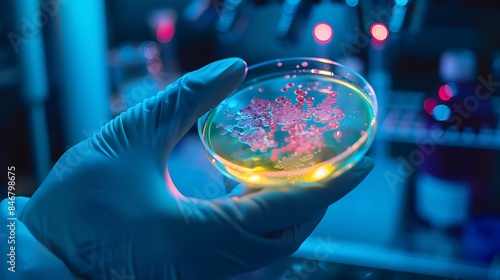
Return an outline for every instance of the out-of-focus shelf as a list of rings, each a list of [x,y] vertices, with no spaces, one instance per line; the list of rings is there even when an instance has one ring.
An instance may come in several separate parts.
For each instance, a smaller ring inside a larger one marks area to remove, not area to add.
[[[494,268],[488,263],[483,263],[469,256],[460,235],[453,235],[444,231],[426,226],[416,220],[405,207],[408,189],[407,183],[392,185],[385,179],[385,172],[397,169],[397,162],[390,160],[383,160],[379,159],[371,173],[352,191],[340,200],[330,206],[322,221],[312,234],[293,256],[305,259],[310,258],[326,262],[393,271],[451,279],[500,279],[500,267]],[[405,279],[426,279],[426,278],[409,278]]]
[[[299,258],[310,259],[316,256],[321,256],[321,261],[337,263],[381,269],[439,277],[445,277],[451,279],[476,279],[495,280],[500,279],[500,267],[495,267],[485,264],[473,263],[464,261],[457,259],[434,256],[391,248],[367,243],[342,241],[340,246],[334,246],[336,248],[326,247],[319,237],[315,238],[314,237],[306,240],[299,249],[293,256]]]
[[[493,150],[500,150],[500,111],[500,99],[492,97],[493,107],[496,109],[495,114],[497,118],[497,126],[494,128],[484,127],[479,129],[479,132],[475,132],[472,128],[459,131],[453,128],[445,129],[440,128],[439,124],[430,125],[427,119],[419,105],[423,104],[423,94],[415,93],[406,94],[402,93],[392,100],[391,105],[387,110],[386,117],[380,123],[379,129],[376,136],[379,140],[392,142],[413,143],[417,144],[424,143],[438,145],[462,147],[475,148],[487,148]],[[440,133],[439,130],[443,130],[443,135],[435,136]]]
[[[399,164],[395,161],[378,159],[373,171],[350,193],[329,207],[322,221],[289,261],[282,263],[277,262],[258,271],[234,279],[237,280],[272,279],[344,279],[349,280],[366,279],[381,280],[392,279],[419,280],[423,279],[436,280],[500,280],[500,263],[496,261],[482,261],[468,251],[461,235],[426,226],[410,214],[406,204],[408,185],[403,183],[392,186],[384,178],[385,172],[397,169]]]

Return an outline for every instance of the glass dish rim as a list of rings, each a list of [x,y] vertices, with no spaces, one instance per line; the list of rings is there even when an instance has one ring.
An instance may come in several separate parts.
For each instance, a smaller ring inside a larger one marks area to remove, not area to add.
[[[368,128],[374,130],[373,134],[375,133],[378,113],[378,106],[375,92],[369,82],[363,76],[353,69],[337,62],[325,58],[307,57],[287,57],[268,60],[251,65],[247,67],[247,72],[255,71],[260,68],[281,62],[286,62],[297,61],[299,65],[303,62],[313,62],[331,65],[345,69],[359,79],[363,85],[354,84],[357,88],[362,89],[363,94],[367,95],[372,102],[373,116]],[[292,176],[306,174],[315,170],[319,167],[326,165],[332,165],[343,160],[357,151],[356,150],[369,140],[373,141],[374,135],[369,139],[369,133],[365,133],[354,143],[350,147],[339,154],[327,160],[317,163],[312,166],[289,171],[280,170],[278,171],[257,171],[260,175],[270,178],[282,178],[284,173],[288,176]],[[258,77],[251,79],[245,78],[241,85],[226,98],[199,118],[197,123],[199,136],[206,152],[209,154],[209,158],[220,162],[224,167],[224,169],[240,169],[243,173],[250,172],[256,172],[251,168],[244,167],[227,160],[220,156],[211,149],[203,138],[203,127],[207,117],[223,102],[238,92],[250,83],[254,83]],[[351,167],[355,162],[344,168],[332,172],[327,178],[339,175]],[[232,178],[236,177],[218,166],[219,171]],[[315,69],[307,66],[296,69],[289,69],[290,75],[294,71],[302,69]],[[324,75],[324,74],[312,72],[313,74]],[[335,73],[330,71],[333,74],[329,76],[335,76]],[[335,77],[343,78],[338,75]],[[348,81],[352,84],[354,82]]]

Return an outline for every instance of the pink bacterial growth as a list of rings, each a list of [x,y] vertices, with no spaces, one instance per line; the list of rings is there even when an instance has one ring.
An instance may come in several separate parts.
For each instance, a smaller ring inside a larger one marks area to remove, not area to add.
[[[222,122],[218,124],[220,134],[239,138],[240,142],[249,145],[252,151],[258,151],[265,152],[271,150],[270,160],[278,161],[281,155],[288,153],[297,155],[312,154],[318,149],[324,147],[324,140],[323,133],[330,130],[336,130],[339,126],[339,120],[345,118],[341,109],[336,108],[338,93],[330,91],[322,101],[315,106],[313,97],[308,95],[309,88],[303,90],[301,84],[293,91],[296,99],[292,100],[283,95],[271,101],[257,98],[252,99],[251,103],[238,111],[236,115],[229,114],[227,110],[223,111],[228,120],[236,120],[236,124],[232,125]],[[284,143],[279,143],[274,140],[275,131],[287,132],[288,136],[284,137]],[[296,85],[288,81],[280,91],[284,92]],[[342,131],[335,131],[332,136],[337,139],[342,136]],[[308,125],[309,120],[316,123]],[[259,92],[265,91],[263,88],[259,88]]]

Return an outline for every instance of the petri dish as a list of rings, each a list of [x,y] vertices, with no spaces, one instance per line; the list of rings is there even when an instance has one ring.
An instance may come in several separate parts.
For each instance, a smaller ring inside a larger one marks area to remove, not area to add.
[[[199,119],[198,130],[209,160],[224,174],[230,178],[250,186],[259,187],[279,187],[284,186],[303,187],[317,184],[322,181],[329,180],[343,173],[363,157],[372,143],[377,125],[377,102],[374,90],[360,74],[349,68],[333,61],[320,58],[283,58],[260,63],[249,67],[246,79],[238,89],[222,102]]]

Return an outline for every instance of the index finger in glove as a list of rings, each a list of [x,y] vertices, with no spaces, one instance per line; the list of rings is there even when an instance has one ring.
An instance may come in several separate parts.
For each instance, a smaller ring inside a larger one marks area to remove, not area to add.
[[[190,129],[197,119],[209,110],[214,107],[230,94],[239,86],[246,76],[246,63],[240,58],[229,58],[214,62],[200,69],[186,74],[170,85],[163,91],[131,108],[107,124],[95,138],[97,144],[109,154],[114,154],[118,150],[137,147],[145,157],[152,157],[165,163],[170,151],[185,133]],[[161,171],[165,166],[160,166]]]

